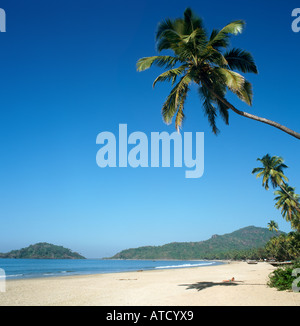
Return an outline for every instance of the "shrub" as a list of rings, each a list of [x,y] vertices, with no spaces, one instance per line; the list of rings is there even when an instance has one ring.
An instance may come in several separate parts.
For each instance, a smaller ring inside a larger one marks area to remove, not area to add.
[[[300,276],[292,276],[292,271],[297,268],[300,268],[300,260],[299,260],[297,261],[296,261],[292,264],[284,267],[280,267],[275,270],[269,275],[269,279],[268,286],[277,288],[277,290],[292,290],[292,284],[296,278],[296,277],[300,278],[298,277]],[[300,287],[300,280],[296,286]]]

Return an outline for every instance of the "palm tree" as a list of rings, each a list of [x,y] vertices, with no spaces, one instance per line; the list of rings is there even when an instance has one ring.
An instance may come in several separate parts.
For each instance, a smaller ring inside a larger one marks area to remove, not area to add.
[[[251,173],[253,174],[257,173],[257,178],[262,176],[262,187],[263,185],[267,191],[269,188],[269,181],[273,188],[280,187],[282,191],[288,196],[290,200],[294,202],[294,206],[300,209],[300,205],[297,199],[291,194],[287,190],[287,184],[284,182],[289,180],[283,173],[283,169],[288,168],[284,163],[283,158],[276,156],[271,156],[267,154],[261,158],[256,159],[262,163],[263,167],[254,168]]]
[[[290,186],[286,184],[286,189],[285,187],[286,192],[281,190],[278,190],[273,193],[278,196],[276,197],[275,198],[276,202],[275,207],[279,209],[281,209],[281,213],[284,218],[288,221],[291,222],[291,226],[295,229],[299,231],[300,231],[300,217],[299,200],[300,196],[294,192],[296,188],[290,187]],[[292,197],[295,200],[291,200]]]
[[[269,231],[273,231],[277,232],[279,231],[278,226],[278,224],[273,220],[272,220],[268,223],[268,227]]]
[[[262,176],[263,177],[262,181],[262,185],[267,191],[269,188],[269,181],[274,189],[276,187],[281,185],[284,181],[282,180],[288,181],[288,178],[284,175],[283,170],[284,169],[288,167],[282,162],[284,162],[283,158],[277,156],[273,156],[271,157],[268,153],[261,158],[257,158],[257,161],[259,161],[262,163],[263,167],[259,167],[255,168],[252,170],[252,174],[258,173],[257,174],[257,178]]]
[[[209,37],[204,27],[202,20],[189,8],[184,11],[184,18],[166,19],[159,24],[156,34],[157,49],[159,53],[164,50],[170,50],[174,55],[162,55],[140,58],[137,63],[137,71],[143,71],[155,65],[168,69],[155,79],[153,86],[158,82],[171,81],[173,88],[162,106],[162,115],[165,122],[169,125],[175,115],[175,127],[179,130],[182,125],[184,117],[184,106],[191,84],[196,83],[201,98],[204,110],[212,129],[216,135],[219,131],[216,125],[216,118],[218,114],[222,117],[226,124],[229,124],[229,110],[243,116],[275,127],[299,139],[300,134],[273,121],[241,111],[228,102],[225,96],[228,89],[249,105],[252,105],[252,85],[239,73],[234,70],[244,73],[258,73],[253,57],[249,52],[236,48],[229,50],[229,41],[231,34],[236,35],[242,32],[245,24],[242,20],[233,21],[220,30],[213,29]]]

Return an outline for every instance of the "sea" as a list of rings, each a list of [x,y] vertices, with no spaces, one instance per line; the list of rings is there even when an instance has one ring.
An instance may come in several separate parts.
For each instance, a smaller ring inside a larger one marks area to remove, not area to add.
[[[206,261],[158,260],[125,260],[91,259],[0,259],[0,272],[4,273],[6,280],[15,279],[22,279],[46,277],[68,276],[79,275],[98,274],[137,271],[157,270],[168,269],[189,268],[207,266],[213,266],[223,264],[222,262],[216,261]]]

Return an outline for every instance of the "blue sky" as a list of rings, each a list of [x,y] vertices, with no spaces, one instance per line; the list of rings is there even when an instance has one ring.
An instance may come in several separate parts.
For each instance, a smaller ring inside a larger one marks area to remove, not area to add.
[[[186,7],[190,7],[202,17],[208,30],[222,27],[231,21],[241,19],[247,21],[244,33],[232,38],[232,45],[249,51],[253,54],[260,74],[247,76],[254,88],[254,100],[251,109],[230,94],[229,100],[240,109],[271,119],[300,132],[299,89],[300,61],[300,34],[292,31],[291,11],[299,6],[299,1],[220,1],[122,1],[44,0],[4,1],[0,2],[7,15],[7,33],[0,33],[1,78],[0,83],[1,101],[0,222],[0,253],[43,241],[65,246],[81,253],[89,258],[110,256],[123,249],[145,245],[158,245],[178,241],[195,241],[206,240],[214,234],[224,234],[249,225],[264,227],[273,218],[284,232],[290,231],[289,225],[274,207],[273,190],[265,191],[250,171],[259,164],[255,160],[267,153],[282,156],[289,167],[285,172],[298,193],[300,185],[299,167],[300,153],[298,140],[272,127],[230,113],[230,125],[226,126],[219,118],[217,122],[221,133],[217,136],[212,134],[195,90],[190,94],[185,108],[186,116],[183,131],[205,133],[205,169],[203,177],[196,179],[185,179],[185,168],[99,168],[96,163],[96,154],[99,148],[95,141],[99,132],[108,131],[118,134],[118,124],[128,124],[128,133],[140,130],[149,136],[152,131],[174,132],[174,125],[167,126],[162,121],[160,110],[170,88],[166,85],[158,85],[153,91],[152,82],[161,71],[158,67],[138,74],[135,64],[140,57],[156,55],[154,36],[158,22],[168,17],[173,18],[181,16]]]

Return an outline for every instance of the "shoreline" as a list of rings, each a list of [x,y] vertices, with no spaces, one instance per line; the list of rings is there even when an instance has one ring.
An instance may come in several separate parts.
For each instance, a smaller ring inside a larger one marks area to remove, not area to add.
[[[107,270],[103,269],[86,271],[78,269],[72,270],[74,268],[72,266],[68,266],[65,268],[71,270],[63,270],[51,271],[41,270],[40,273],[35,273],[23,274],[20,270],[20,274],[6,274],[6,281],[10,282],[16,280],[27,280],[44,278],[48,278],[74,276],[83,276],[103,274],[107,274],[124,273],[130,272],[151,271],[167,269],[173,269],[192,268],[208,266],[212,265],[217,266],[228,262],[224,260],[209,260],[205,259],[201,260],[188,260],[160,259],[156,260],[150,259],[117,259],[114,261],[143,261],[159,263],[170,262],[170,263],[175,262],[175,265],[150,266],[136,266],[136,269],[130,268],[120,268]],[[176,265],[177,261],[183,264]],[[195,264],[196,262],[200,262],[200,264]],[[93,261],[96,259],[88,259]],[[38,262],[42,259],[37,259]],[[1,258],[0,261],[1,264]]]
[[[37,276],[18,278],[10,278],[6,277],[6,282],[22,281],[26,281],[42,279],[54,279],[69,278],[90,277],[88,276],[95,277],[101,275],[127,274],[134,273],[149,272],[164,271],[179,270],[192,269],[208,267],[213,267],[220,266],[224,264],[228,264],[225,262],[222,262],[222,264],[215,265],[211,266],[212,265],[197,266],[193,267],[191,266],[187,267],[183,267],[161,268],[139,270],[121,271],[110,272],[88,273],[84,274],[66,275],[63,274],[59,275],[51,275]],[[0,307],[1,305],[1,300],[0,302]],[[231,263],[229,262],[228,262],[229,265]],[[197,261],[199,260],[194,260]]]
[[[82,275],[10,280],[6,281],[6,292],[0,293],[0,306],[116,306],[229,306],[265,305],[282,306],[300,306],[300,293],[281,291],[267,287],[268,276],[275,268],[267,262],[260,262],[254,265],[236,261],[214,266],[209,266],[186,268],[151,270]],[[229,281],[233,276],[235,281]]]

